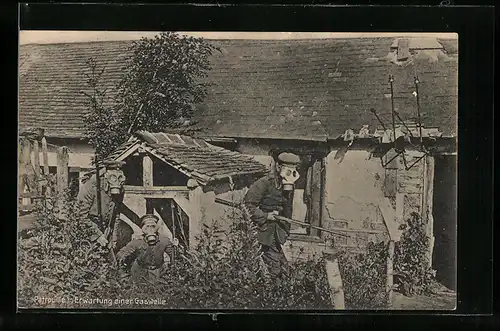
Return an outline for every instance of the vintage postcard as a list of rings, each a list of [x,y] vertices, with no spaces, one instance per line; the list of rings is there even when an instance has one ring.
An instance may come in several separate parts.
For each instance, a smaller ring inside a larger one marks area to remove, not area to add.
[[[456,306],[458,35],[449,33],[344,33],[40,31],[20,31],[19,67],[18,278],[17,308],[210,309],[454,310]]]

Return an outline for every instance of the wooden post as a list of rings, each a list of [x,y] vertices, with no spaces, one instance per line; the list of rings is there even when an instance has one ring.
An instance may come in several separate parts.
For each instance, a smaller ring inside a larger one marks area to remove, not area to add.
[[[399,157],[398,153],[393,148],[387,152],[387,153],[384,157],[385,171],[384,194],[385,197],[395,197],[397,192],[397,183],[398,169],[400,168]]]
[[[49,175],[49,168],[48,155],[48,151],[47,142],[45,137],[42,137],[41,142],[42,147],[42,151],[44,175]]]
[[[433,266],[432,265],[432,258],[434,245],[433,216],[432,214],[433,210],[433,198],[434,176],[434,165],[435,159],[431,156],[427,156],[425,164],[426,171],[424,180],[426,181],[425,203],[425,207],[423,216],[425,221],[426,227],[426,233],[430,239],[428,250],[429,267]]]
[[[334,309],[342,310],[345,309],[345,303],[343,285],[340,272],[339,263],[337,257],[332,259],[326,259],[325,264],[326,271],[328,282],[330,287],[331,299]]]
[[[51,191],[50,179],[49,177],[50,175],[49,170],[48,151],[47,142],[45,137],[42,137],[41,142],[42,150],[43,168],[43,172],[47,181],[47,184],[45,190],[45,196],[51,196],[52,192]]]
[[[153,162],[150,156],[148,155],[144,155],[143,158],[143,186],[146,187],[152,187],[153,185]]]
[[[35,175],[37,181],[39,180],[41,171],[40,166],[40,160],[39,143],[36,139],[33,143],[33,153],[34,155],[33,164]]]
[[[58,148],[57,157],[57,182],[58,194],[62,194],[66,190],[68,186],[68,172],[69,168],[68,167],[69,161],[68,148],[63,146]]]
[[[201,225],[203,221],[202,204],[201,200],[202,200],[203,191],[201,185],[189,191],[189,210],[184,210],[188,214],[189,220],[189,247],[194,248],[196,244],[196,237],[200,234],[201,230]]]
[[[65,191],[68,187],[68,182],[69,178],[68,173],[69,170],[68,165],[69,161],[68,148],[63,146],[58,148],[57,153],[57,178],[56,176],[57,184],[57,198],[56,203],[59,210],[59,214],[58,219],[63,220],[67,218],[67,210],[65,209],[66,197],[64,194]]]
[[[322,181],[322,172],[321,174],[322,163],[320,159],[319,159],[314,162],[311,171],[311,210],[310,221],[312,225],[320,226],[321,211],[322,205],[321,207]],[[314,229],[310,229],[310,236],[319,236],[319,230]]]
[[[394,256],[395,242],[392,240],[390,240],[388,246],[387,266],[386,271],[387,269],[387,278],[386,285],[387,301],[389,308],[392,308],[393,296],[393,262]]]
[[[146,154],[144,154],[143,159],[143,186],[149,188],[153,187],[153,162],[150,156]],[[146,213],[149,214],[153,214],[154,212],[153,203],[152,199],[146,199]]]

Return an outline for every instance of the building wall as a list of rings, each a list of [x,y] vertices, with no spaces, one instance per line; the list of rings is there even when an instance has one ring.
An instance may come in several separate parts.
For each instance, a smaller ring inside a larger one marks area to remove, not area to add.
[[[68,147],[69,151],[69,167],[86,168],[91,168],[91,160],[94,155],[94,149],[85,142],[79,140],[73,139],[67,139],[62,142],[49,139],[47,139],[48,146],[47,146],[49,166],[53,167],[57,166],[57,148],[64,146]],[[41,166],[43,164],[43,155],[40,147],[39,157]],[[35,156],[32,152],[32,163]]]
[[[336,150],[332,150],[325,159],[325,179],[323,211],[323,226],[327,228],[344,228],[351,231],[345,232],[349,237],[334,236],[335,247],[357,250],[362,249],[369,241],[376,242],[389,239],[388,232],[384,222],[384,218],[379,205],[384,203],[384,183],[386,171],[382,165],[381,159],[377,157],[370,157],[370,151],[358,150],[348,151],[341,162],[335,159]],[[401,159],[401,166],[397,174],[397,193],[403,199],[402,214],[398,216],[396,202],[394,198],[388,198],[396,216],[395,221],[399,224],[408,219],[411,212],[420,212],[422,201],[424,174],[424,160],[420,161],[407,172]],[[407,164],[412,164],[416,158],[407,156]]]

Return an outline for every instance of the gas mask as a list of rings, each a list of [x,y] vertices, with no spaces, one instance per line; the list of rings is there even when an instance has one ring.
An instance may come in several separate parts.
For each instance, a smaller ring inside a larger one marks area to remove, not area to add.
[[[110,194],[112,195],[116,195],[120,194],[124,183],[126,178],[123,172],[118,166],[117,164],[112,164],[114,165],[109,165],[107,166],[107,170],[105,174],[105,178],[108,184]]]
[[[280,176],[282,180],[283,188],[284,191],[292,191],[294,188],[294,184],[298,179],[300,176],[296,166],[290,165],[281,165],[280,168]]]
[[[154,221],[146,221],[142,228],[143,233],[144,237],[145,240],[148,245],[154,245],[159,239],[159,235],[158,231],[159,229],[159,225]]]

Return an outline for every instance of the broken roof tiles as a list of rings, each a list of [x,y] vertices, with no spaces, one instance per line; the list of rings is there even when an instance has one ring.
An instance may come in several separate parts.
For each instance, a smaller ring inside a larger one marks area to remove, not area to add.
[[[266,166],[256,161],[251,157],[219,147],[211,145],[202,139],[194,138],[184,135],[164,133],[152,133],[145,131],[139,131],[135,134],[137,140],[123,144],[112,154],[112,158],[117,159],[134,144],[141,144],[145,142],[145,150],[150,152],[166,163],[187,175],[197,180],[203,185],[215,180],[224,178],[229,176],[252,175],[256,175],[260,176],[266,173],[268,170]]]

